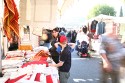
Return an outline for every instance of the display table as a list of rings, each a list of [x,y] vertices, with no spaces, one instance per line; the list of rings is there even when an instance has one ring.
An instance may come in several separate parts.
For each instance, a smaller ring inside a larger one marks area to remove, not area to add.
[[[18,50],[33,50],[33,49],[32,45],[22,44],[20,46],[19,44]]]
[[[14,82],[19,83],[59,83],[59,78],[58,71],[56,67],[49,67],[48,64],[50,64],[46,61],[35,61],[24,63],[23,61],[19,60],[3,60],[3,71],[4,75],[3,78],[0,78],[0,83],[16,83]]]
[[[41,51],[37,53],[33,53],[33,51],[27,52],[27,56],[26,54],[25,59],[23,56],[24,56],[24,52],[22,51],[12,51],[7,53],[7,56],[11,56],[12,58],[17,56],[19,57],[21,54],[23,58],[23,59],[16,60],[12,60],[11,58],[4,58],[6,59],[2,61],[2,71],[4,75],[1,79],[0,77],[0,83],[59,83],[59,79],[58,70],[56,67],[53,67],[49,66],[49,63],[53,63],[54,65],[54,61],[51,58],[46,56],[43,52],[44,51]],[[28,63],[27,60],[28,57],[33,59],[29,59]],[[45,56],[42,56],[43,55]],[[37,59],[38,58],[40,59]]]

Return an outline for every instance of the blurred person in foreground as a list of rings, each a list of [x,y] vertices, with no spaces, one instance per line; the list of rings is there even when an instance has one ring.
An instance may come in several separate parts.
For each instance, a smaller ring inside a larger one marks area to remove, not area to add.
[[[66,37],[67,36],[62,35],[61,37],[60,35],[60,42],[55,43],[55,47],[58,48],[56,50],[60,55],[59,54],[60,59],[59,57],[59,63],[55,64],[50,64],[50,66],[58,67],[59,69],[59,75],[60,83],[67,83],[68,79],[70,76],[71,61],[71,52],[73,52],[75,45],[74,43],[67,43],[68,41]]]
[[[117,30],[116,27],[112,21],[111,23],[109,23],[107,24],[105,30],[106,28],[106,32],[103,34],[99,36],[100,41],[101,39],[100,53],[102,60],[102,72],[101,83],[108,83],[108,78],[109,78],[108,76],[112,77],[111,78],[112,83],[120,83],[119,80],[120,78],[119,77],[120,73],[119,75],[119,70],[121,66],[121,63],[120,62],[123,57],[124,57],[125,53],[125,48],[123,48],[123,46],[120,42],[117,35],[116,30]]]

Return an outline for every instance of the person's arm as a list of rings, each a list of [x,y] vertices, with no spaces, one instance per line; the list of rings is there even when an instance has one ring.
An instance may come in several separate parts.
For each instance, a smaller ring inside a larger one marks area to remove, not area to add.
[[[59,44],[61,43],[58,42],[54,44],[56,48],[56,50],[59,54],[61,52],[62,48]]]
[[[60,58],[59,63],[55,64],[51,64],[48,66],[59,67],[63,66],[64,62],[70,57],[69,54],[71,53],[67,52],[62,52]]]
[[[99,39],[101,43],[100,47],[100,51],[99,52],[101,56],[103,64],[103,68],[107,71],[110,72],[112,70],[112,66],[110,62],[107,57],[107,54],[104,42],[103,43],[104,40],[102,36],[100,36]]]
[[[74,49],[76,44],[74,43],[68,43],[69,46],[73,49]]]
[[[57,46],[61,43],[58,42],[54,44],[57,49],[59,47]]]
[[[102,57],[103,67],[104,69],[109,72],[112,71],[112,66],[110,62],[107,57],[107,53],[106,52],[104,43],[101,42],[100,51],[101,59]]]
[[[51,46],[53,47],[56,42],[56,39],[52,38],[54,39],[51,39]]]
[[[112,71],[112,66],[106,55],[107,54],[101,54],[101,56],[103,63],[103,68],[107,71],[109,72]]]
[[[76,41],[80,40],[79,39],[79,33],[77,33],[76,37]]]
[[[63,61],[59,61],[59,63],[55,64],[49,64],[49,66],[58,67],[62,66],[64,63]]]

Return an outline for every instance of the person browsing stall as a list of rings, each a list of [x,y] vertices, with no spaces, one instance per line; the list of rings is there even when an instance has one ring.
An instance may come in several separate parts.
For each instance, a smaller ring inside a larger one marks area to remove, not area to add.
[[[59,42],[60,38],[59,32],[58,28],[54,28],[52,31],[52,35],[51,46],[52,46],[49,50],[49,51],[54,62],[57,63],[59,62],[59,54],[56,50],[55,43]]]
[[[75,44],[73,43],[67,43],[67,39],[66,36],[62,35],[61,37],[60,35],[60,42],[55,43],[55,47],[57,48],[56,51],[60,54],[59,57],[59,63],[55,64],[50,64],[50,66],[58,67],[59,69],[59,75],[60,83],[67,83],[68,79],[70,76],[71,61],[71,51],[72,53],[75,46]]]

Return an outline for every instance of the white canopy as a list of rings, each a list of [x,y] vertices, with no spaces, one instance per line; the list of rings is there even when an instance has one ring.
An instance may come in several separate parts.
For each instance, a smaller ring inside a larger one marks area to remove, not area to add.
[[[125,23],[125,17],[115,17],[114,22],[119,23]]]
[[[100,14],[100,15],[93,18],[88,21],[91,22],[93,20],[101,21],[101,20],[105,22],[112,22],[121,23],[125,23],[125,17],[118,17],[106,15]]]

